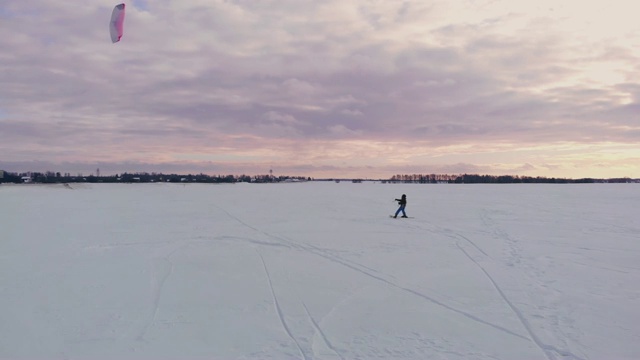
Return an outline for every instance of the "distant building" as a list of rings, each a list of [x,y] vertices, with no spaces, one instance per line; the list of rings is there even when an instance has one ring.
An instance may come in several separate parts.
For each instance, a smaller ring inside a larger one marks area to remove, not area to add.
[[[4,178],[4,171],[2,170],[0,170],[0,179]]]
[[[32,182],[32,178],[29,176],[24,176],[20,179],[25,183],[30,183]]]

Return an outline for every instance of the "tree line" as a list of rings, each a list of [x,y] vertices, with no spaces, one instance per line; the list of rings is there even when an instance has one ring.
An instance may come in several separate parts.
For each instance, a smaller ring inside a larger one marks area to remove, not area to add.
[[[489,175],[467,174],[456,175],[444,174],[431,174],[427,175],[419,174],[413,174],[411,175],[395,175],[389,180],[390,182],[434,184],[439,183],[468,184],[502,184],[525,183],[569,184],[570,183],[621,183],[640,182],[640,179],[622,178],[615,178],[603,179],[591,178],[571,179],[550,177],[552,178],[536,176],[538,177],[511,175]]]
[[[170,174],[141,172],[131,173],[127,173],[105,176],[100,176],[94,175],[84,176],[80,174],[74,176],[68,173],[52,172],[34,172],[16,173],[4,172],[0,178],[0,182],[11,183],[21,183],[28,182],[48,184],[61,183],[76,183],[80,182],[95,183],[145,183],[158,182],[181,183],[226,183],[247,182],[262,183],[296,181],[307,181],[312,179],[307,177],[260,175],[248,176],[250,175],[222,175],[192,174]]]
[[[0,183],[20,183],[29,182],[49,184],[54,183],[75,183],[79,182],[98,183],[143,183],[158,182],[181,183],[235,183],[240,182],[263,183],[311,181],[312,177],[292,176],[255,175],[221,175],[193,174],[169,174],[140,172],[119,174],[106,176],[93,175],[85,176],[78,174],[74,176],[69,173],[51,172],[36,172],[14,173],[0,170]],[[611,178],[607,179],[587,178],[576,179],[521,176],[513,175],[443,174],[399,174],[387,179],[381,179],[377,181],[396,183],[408,183],[431,184],[441,183],[460,184],[498,184],[531,183],[563,184],[576,183],[639,183],[640,179],[622,178]],[[354,179],[354,182],[362,182],[362,179]]]

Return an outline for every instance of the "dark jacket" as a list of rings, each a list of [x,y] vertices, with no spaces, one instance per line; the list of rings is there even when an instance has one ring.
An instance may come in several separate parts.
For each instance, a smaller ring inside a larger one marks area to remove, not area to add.
[[[402,195],[401,199],[396,199],[394,200],[399,202],[397,203],[401,206],[402,206],[407,204],[406,195]]]

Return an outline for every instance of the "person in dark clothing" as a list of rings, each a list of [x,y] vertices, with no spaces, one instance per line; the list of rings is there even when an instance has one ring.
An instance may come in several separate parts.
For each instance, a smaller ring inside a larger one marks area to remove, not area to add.
[[[399,207],[396,212],[394,216],[394,218],[398,218],[397,217],[400,212],[402,212],[402,218],[407,218],[407,216],[405,212],[405,207],[407,203],[406,196],[404,193],[401,197],[401,199],[395,199],[395,201],[398,201]]]

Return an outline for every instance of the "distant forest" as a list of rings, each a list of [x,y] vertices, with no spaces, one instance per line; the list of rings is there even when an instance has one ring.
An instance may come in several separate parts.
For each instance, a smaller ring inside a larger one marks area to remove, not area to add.
[[[141,172],[139,173],[125,173],[107,176],[92,175],[86,176],[79,174],[74,176],[68,173],[52,172],[46,172],[8,173],[0,171],[0,182],[13,183],[23,183],[27,182],[36,183],[76,183],[80,182],[95,183],[144,183],[159,182],[182,183],[188,182],[193,183],[221,183],[254,182],[262,183],[271,182],[281,182],[308,181],[312,178],[303,177],[260,175],[256,176],[240,175],[218,175],[214,176],[203,174],[174,174],[152,173]]]
[[[501,184],[524,183],[556,183],[560,184],[575,183],[633,183],[640,182],[640,179],[622,178],[612,178],[604,179],[588,178],[576,179],[539,177],[504,175],[485,175],[469,174],[455,175],[441,174],[419,175],[395,175],[389,181],[393,182],[414,183],[444,183],[467,184]]]
[[[640,183],[640,179],[622,178],[597,179],[593,178],[573,179],[504,175],[497,176],[493,175],[461,174],[456,175],[442,174],[429,174],[395,175],[388,179],[313,179],[309,177],[294,176],[250,175],[224,175],[188,174],[184,175],[176,174],[148,173],[144,172],[136,173],[125,173],[107,176],[100,176],[98,170],[95,175],[84,176],[80,174],[74,176],[69,173],[51,172],[39,172],[13,173],[0,170],[0,183],[41,183],[45,184],[56,183],[75,183],[79,182],[96,183],[146,183],[159,182],[182,183],[231,183],[242,182],[261,183],[315,181],[336,181],[345,180],[357,183],[364,181],[380,181],[384,183],[403,183],[436,184],[448,183],[453,184],[502,184],[525,183],[545,183],[558,184],[581,183]]]

